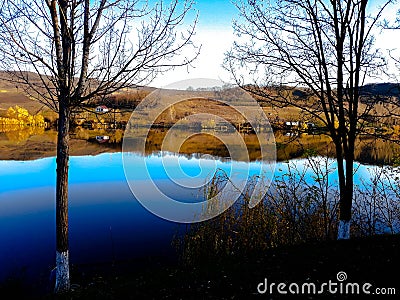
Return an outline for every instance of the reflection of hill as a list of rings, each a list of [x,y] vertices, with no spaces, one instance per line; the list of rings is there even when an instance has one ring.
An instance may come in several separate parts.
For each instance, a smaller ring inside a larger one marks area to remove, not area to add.
[[[12,126],[13,125],[9,126],[0,126],[0,134],[4,132],[7,138],[10,142],[12,142],[19,143],[27,140],[30,136],[35,135],[43,134],[44,132],[44,127],[28,126],[16,126],[18,125]]]
[[[259,160],[261,154],[260,145],[255,134],[242,134],[238,137],[229,132],[218,132],[219,138],[212,136],[213,132],[204,132],[200,134],[194,134],[184,130],[174,130],[166,140],[168,130],[158,129],[151,129],[146,138],[147,128],[138,128],[133,131],[129,141],[129,151],[149,155],[162,151],[171,152],[178,152],[189,157],[200,157],[205,153],[223,159],[231,156],[228,150],[235,151],[240,149],[240,139],[243,139],[246,144],[250,161]],[[0,129],[0,160],[29,160],[56,155],[56,132],[51,130],[45,131],[41,128],[28,127],[24,130],[3,132]],[[71,135],[71,155],[94,155],[107,152],[117,152],[122,151],[122,145],[123,131],[91,130],[77,129]],[[282,132],[275,132],[277,160],[280,161],[304,156],[307,150],[312,149],[322,155],[334,156],[334,147],[326,135],[305,135],[295,138]],[[366,163],[390,163],[395,155],[400,152],[400,145],[380,140],[363,139],[358,141],[356,149],[356,157],[358,161]],[[95,136],[109,136],[108,142],[100,143]],[[242,156],[237,160],[247,160],[246,153],[238,152]],[[145,139],[145,145],[142,144]]]
[[[46,157],[56,156],[56,152],[57,132],[50,130],[41,133],[35,132],[27,134],[27,132],[17,132],[0,133],[0,160],[31,160]],[[107,152],[116,152],[121,150],[121,148],[112,143],[106,146],[100,145],[97,143],[92,143],[85,139],[75,138],[72,134],[71,139],[71,155],[75,156],[90,155],[94,155]]]
[[[306,151],[311,149],[321,155],[335,156],[334,146],[329,137],[324,135],[303,135],[296,139],[278,132],[275,135],[277,150],[277,159],[282,160],[300,157],[304,155]],[[355,156],[357,161],[368,164],[386,164],[391,163],[396,156],[400,151],[400,145],[392,142],[380,139],[364,138],[358,138],[356,142]]]
[[[216,138],[212,136],[207,134],[195,135],[185,139],[188,136],[182,132],[182,135],[173,137],[177,142],[185,141],[180,146],[178,152],[184,154],[191,154],[195,153],[208,154],[219,157],[229,157],[229,153],[228,150],[221,141]],[[161,145],[166,135],[167,131],[151,131],[147,139],[146,146],[146,154],[148,154],[162,150],[161,149]],[[173,152],[174,149],[165,146],[163,150]]]
[[[161,151],[173,152],[190,155],[194,153],[209,154],[221,158],[231,157],[233,159],[243,161],[252,160],[261,160],[261,154],[260,145],[256,135],[247,134],[235,135],[230,132],[218,132],[217,137],[213,136],[215,133],[211,131],[203,131],[199,133],[176,129],[172,131],[162,130],[151,130],[146,138],[146,129],[139,128],[129,134],[129,138],[125,137],[125,141],[124,150],[132,152],[145,152],[145,154],[149,154]],[[267,153],[268,157],[263,158],[267,160],[274,158],[274,153]],[[244,148],[241,139],[246,143],[247,150]],[[143,141],[146,139],[144,148],[143,147]]]
[[[310,135],[304,134],[299,137],[286,136],[284,132],[276,132],[275,134],[277,157],[278,161],[302,157],[310,149],[322,155],[334,156],[334,146],[328,136],[324,135]],[[173,152],[177,152],[172,149],[177,146],[173,142],[180,143],[188,136],[187,131],[183,131],[174,130],[174,135],[172,140],[172,146],[164,141],[168,131],[152,129],[147,137],[145,151],[141,143],[145,137],[146,129],[138,128],[130,139],[129,144],[129,149],[134,152],[144,153],[147,155],[158,152],[162,150]],[[196,135],[186,140],[179,148],[180,153],[190,155],[195,152],[203,154],[208,154],[220,157],[229,157],[228,149],[239,145],[237,138],[227,132],[225,141],[229,147],[224,146],[220,140],[206,134]],[[388,141],[367,139],[361,140],[357,140],[356,155],[356,159],[361,162],[366,163],[390,163],[400,150],[400,145],[395,144]],[[242,134],[242,137],[246,144],[249,154],[249,160],[256,160],[260,158],[260,147],[256,135],[252,134]]]

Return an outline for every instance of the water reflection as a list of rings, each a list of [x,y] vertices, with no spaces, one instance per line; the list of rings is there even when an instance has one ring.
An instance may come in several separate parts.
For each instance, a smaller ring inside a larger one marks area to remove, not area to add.
[[[21,130],[10,130],[0,129],[0,160],[28,160],[46,157],[55,155],[56,143],[56,131],[32,127]],[[79,127],[71,131],[71,147],[72,155],[95,155],[107,152],[117,152],[121,151],[124,133],[123,129],[113,130],[90,130]],[[328,136],[321,134],[317,135],[305,134],[293,136],[283,131],[274,132],[276,144],[276,156],[278,161],[303,157],[307,151],[311,149],[315,152],[327,156],[334,156],[334,146]],[[222,158],[230,156],[227,147],[221,140],[213,136],[213,131],[205,130],[200,134],[191,135],[188,139],[188,131],[175,129],[172,138],[179,142],[185,140],[178,152],[190,156],[197,152],[199,156],[207,154]],[[394,142],[362,137],[357,140],[355,157],[359,162],[371,164],[390,164],[400,151],[400,144]],[[146,138],[146,146],[144,152],[139,142],[137,149],[131,149],[133,151],[147,155],[160,151],[163,145],[165,151],[175,151],[163,142],[169,129],[152,128],[147,136],[147,128],[134,128],[132,146],[134,148],[135,140],[140,141]],[[240,133],[247,147],[249,158],[252,161],[260,159],[260,143],[255,134],[247,133]],[[219,132],[218,134],[233,147],[240,147],[240,141],[231,132]]]
[[[171,240],[177,229],[176,223],[169,222],[155,216],[143,208],[132,194],[125,179],[121,153],[105,153],[95,156],[72,156],[70,162],[70,190],[69,194],[70,212],[70,243],[71,261],[72,265],[109,262],[151,256],[171,256],[174,252],[171,244]],[[55,157],[42,159],[27,161],[0,161],[0,248],[0,281],[14,273],[18,277],[24,275],[30,278],[39,278],[45,282],[54,264],[55,228],[54,220],[55,210]],[[132,152],[133,162],[147,159],[147,165],[159,189],[177,201],[188,202],[196,202],[205,199],[202,189],[180,188],[168,177],[172,175],[176,179],[184,178],[186,174],[196,177],[200,165],[204,167],[207,163],[201,164],[198,158],[182,156],[178,157],[184,173],[176,172],[168,175],[163,169],[161,161],[164,156],[158,153],[148,156]],[[145,180],[142,173],[137,172],[134,185],[152,195],[153,191],[149,187],[149,182]],[[218,161],[219,167],[229,169],[229,162]],[[163,204],[154,192],[154,202],[162,208]],[[251,167],[254,171],[260,166],[255,161]],[[200,181],[205,181],[204,176]]]
[[[72,132],[71,139],[72,152],[70,174],[70,244],[72,265],[109,262],[155,255],[160,256],[169,256],[174,253],[170,242],[177,229],[177,225],[157,217],[145,210],[133,196],[125,179],[121,156],[122,130],[109,131],[103,130],[87,130],[78,127]],[[51,130],[39,131],[27,128],[26,131],[0,131],[0,281],[13,274],[38,278],[46,283],[50,270],[54,267],[55,227],[54,221],[55,199],[54,192],[56,167],[55,160],[56,132]],[[146,137],[147,128],[136,128],[135,135],[140,140],[146,138],[145,150],[132,148],[133,161],[146,159],[152,175],[161,191],[179,201],[186,202],[194,202],[204,200],[201,189],[184,189],[171,182],[168,175],[161,167],[161,158],[160,149],[168,130],[152,129]],[[195,177],[200,174],[200,162],[208,161],[204,154],[208,154],[216,157],[220,168],[229,168],[230,162],[228,148],[218,139],[205,131],[185,140],[179,150],[182,155],[176,156],[181,162],[183,173]],[[335,149],[326,135],[302,135],[296,139],[284,132],[276,132],[277,158],[282,161],[303,156],[307,149],[313,149],[321,154],[333,155]],[[391,161],[399,151],[399,145],[384,141],[363,139],[357,141],[356,156],[358,160],[373,163],[386,163]],[[255,134],[241,133],[247,147],[250,160],[250,169],[254,171],[259,169],[260,145]],[[139,171],[133,182],[146,192],[150,188]],[[366,178],[369,174],[367,167],[362,165],[358,168],[355,184],[359,183],[359,178]],[[224,138],[234,147],[237,142],[229,132],[223,132]],[[280,163],[277,167],[276,176],[287,171],[287,163]],[[186,131],[175,130],[175,139],[179,140],[188,135]],[[178,170],[170,170],[175,179],[182,175]],[[110,137],[99,142],[98,136]],[[154,201],[161,205],[158,198],[154,195]],[[303,162],[297,161],[297,165],[300,169]],[[206,177],[198,177],[199,184]],[[163,150],[168,151],[168,145],[165,145]],[[332,174],[334,181],[336,175]]]
[[[176,229],[176,224],[165,221],[150,214],[136,201],[129,189],[124,177],[120,153],[108,154],[71,157],[70,186],[70,238],[71,260],[72,265],[121,261],[138,257],[171,255],[174,251],[169,244]],[[0,161],[0,233],[0,281],[9,276],[13,275],[39,279],[46,283],[51,270],[54,266],[55,228],[54,220],[55,210],[54,182],[55,174],[55,157],[30,161]],[[146,188],[145,182],[138,182],[142,187]]]
[[[106,153],[95,156],[71,156],[70,185],[70,218],[71,260],[72,264],[86,264],[122,260],[151,255],[171,255],[173,251],[170,241],[177,228],[176,223],[169,222],[155,216],[142,207],[130,191],[124,175],[121,153]],[[54,222],[55,198],[54,193],[55,180],[55,157],[29,161],[0,161],[0,257],[0,280],[14,273],[19,275],[23,269],[28,276],[41,277],[46,281],[54,263],[55,229]],[[214,161],[204,157],[200,159],[193,156],[189,158],[185,155],[178,156],[183,172],[174,171],[168,175],[164,170],[161,162],[163,155],[159,153],[148,156],[132,153],[132,162],[145,159],[156,184],[160,190],[179,201],[186,202],[195,202],[203,200],[203,191],[199,189],[177,188],[175,183],[168,178],[170,174],[176,179],[184,178],[185,174],[196,177],[199,165],[212,168]],[[138,172],[134,181],[137,186],[151,195],[152,191],[142,173]],[[355,184],[359,183],[359,178],[365,178],[369,175],[367,166],[360,165],[358,169]],[[283,162],[278,164],[275,175],[287,173],[288,164]],[[250,176],[260,168],[260,161],[249,162]],[[217,160],[218,167],[226,170],[230,168],[230,162]],[[155,192],[154,204],[163,206]],[[304,161],[300,160],[295,163],[301,169]],[[199,180],[207,181],[204,174]],[[337,176],[332,174],[332,180]]]
[[[9,140],[8,141],[15,143],[19,143],[24,142],[34,135],[41,135],[44,133],[45,129],[44,127],[38,126],[16,126],[18,125],[12,126],[13,125],[1,126],[0,124],[0,135],[5,133],[5,137]]]

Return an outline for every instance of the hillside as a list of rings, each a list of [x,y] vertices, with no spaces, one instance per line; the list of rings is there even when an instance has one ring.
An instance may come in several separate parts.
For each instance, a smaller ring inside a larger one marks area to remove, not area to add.
[[[184,123],[187,116],[198,113],[217,115],[231,122],[241,122],[237,113],[224,104],[208,100],[221,97],[234,107],[251,107],[254,103],[237,95],[237,89],[228,89],[221,93],[216,90],[210,91],[204,90],[189,90],[171,91],[165,92],[160,90],[164,98],[166,93],[173,96],[167,95],[166,103],[176,103],[178,98],[186,100],[166,109],[155,121],[159,124],[173,124],[182,119]],[[124,89],[104,98],[91,100],[82,111],[77,111],[76,118],[87,121],[86,112],[99,105],[105,105],[117,112],[120,122],[127,122],[131,113],[141,101],[156,89],[151,87]],[[5,115],[5,110],[12,106],[18,105],[27,109],[33,115],[40,111],[48,120],[53,121],[57,118],[56,114],[42,104],[30,98],[21,86],[16,85],[10,76],[4,72],[0,72],[0,116]],[[367,84],[361,88],[362,101],[361,110],[365,109],[369,98],[374,100],[376,113],[383,115],[397,106],[393,103],[399,95],[400,91],[399,85],[392,83]],[[272,124],[279,128],[286,121],[297,121],[302,119],[301,109],[291,106],[280,108],[273,107],[263,99],[257,99]],[[303,104],[307,105],[308,94],[306,89],[297,88],[293,89],[288,87],[286,91]],[[398,125],[399,121],[392,118],[386,118],[390,131],[392,125]],[[39,75],[32,73],[25,73],[34,81],[39,82]],[[273,94],[277,91],[272,88],[268,91]],[[109,117],[115,119],[115,114]],[[386,102],[392,104],[387,106]],[[318,120],[311,120],[312,123]]]
[[[41,105],[30,99],[26,92],[24,92],[24,87],[15,83],[13,80],[11,75],[3,71],[0,71],[0,109],[6,104],[23,104],[29,107],[37,106]],[[372,84],[367,84],[361,87],[361,95],[364,96],[399,97],[400,93],[400,85],[395,83],[374,83]],[[123,102],[127,101],[127,96],[132,96],[136,102],[138,99],[137,89],[125,89],[122,91],[117,93],[108,99],[108,101]],[[305,89],[297,88],[292,91],[293,96],[302,99],[306,97],[307,93]],[[32,82],[39,84],[40,78],[36,73],[26,72],[26,76],[29,77]],[[140,96],[142,97],[157,89],[153,87],[143,87],[138,89],[141,91]],[[192,93],[207,94],[208,91],[200,90],[198,91],[191,91]]]
[[[395,83],[373,83],[375,84],[370,84],[364,85],[361,89],[361,95],[364,96],[370,96],[391,97],[399,97],[400,95],[400,85]]]
[[[39,102],[29,97],[29,92],[24,90],[25,86],[17,84],[13,81],[12,75],[3,71],[0,71],[0,116],[1,114],[1,110],[4,110],[11,106],[19,105],[27,109],[31,113],[36,113],[39,111],[48,111],[49,109]],[[106,101],[112,108],[114,103],[118,106],[118,104],[126,104],[126,102],[132,102],[136,104],[147,95],[155,89],[151,87],[124,89],[107,98]],[[25,75],[30,78],[31,82],[39,85],[40,81],[40,77],[36,74],[31,72],[26,72]],[[92,102],[92,106],[98,104]]]
[[[18,86],[12,79],[10,75],[4,72],[0,72],[0,111],[9,108],[7,107],[18,105],[28,109],[30,113],[34,113],[39,110],[42,106],[41,104],[29,98],[29,97],[24,91],[22,86]],[[35,81],[39,80],[39,77],[33,73],[29,73],[29,76]]]

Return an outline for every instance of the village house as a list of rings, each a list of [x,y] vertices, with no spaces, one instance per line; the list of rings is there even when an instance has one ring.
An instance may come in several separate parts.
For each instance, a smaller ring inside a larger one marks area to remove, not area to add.
[[[97,113],[105,113],[110,111],[110,110],[107,106],[103,105],[99,106],[97,106],[95,110]]]

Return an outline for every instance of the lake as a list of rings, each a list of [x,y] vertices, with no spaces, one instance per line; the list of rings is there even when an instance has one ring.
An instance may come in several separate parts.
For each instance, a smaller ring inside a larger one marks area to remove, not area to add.
[[[170,256],[175,254],[170,242],[178,229],[178,224],[164,220],[148,212],[133,196],[126,181],[122,161],[122,152],[116,152],[90,156],[72,156],[70,162],[70,220],[70,248],[72,264],[85,264],[117,261],[148,256]],[[0,161],[0,246],[0,277],[1,281],[9,275],[21,276],[48,276],[54,265],[55,229],[55,173],[56,165],[54,157],[28,161]],[[188,173],[189,177],[198,175],[200,162],[206,162],[213,170],[215,162],[221,168],[229,169],[231,164],[228,160],[224,162],[208,158],[201,159],[173,154],[144,156],[135,152],[130,158],[139,162],[145,159],[148,164],[154,180],[168,195],[182,201],[198,201],[204,199],[202,190],[189,188],[190,192],[173,188],[175,183],[166,179],[169,177],[162,170],[162,159],[178,158],[184,172],[180,175],[175,173],[173,178],[178,179]],[[149,190],[148,183],[144,181],[144,174],[137,173],[138,189]],[[250,165],[250,169],[257,170],[261,164],[255,162]],[[158,201],[156,194],[153,201]],[[32,254],[35,259],[31,261]]]
[[[176,226],[146,212],[133,197],[124,178],[120,153],[93,156],[71,157],[70,179],[70,243],[72,264],[109,262],[152,253],[156,250],[158,255],[170,254],[171,249],[166,247],[159,251],[159,244],[168,245]],[[1,277],[13,274],[30,276],[35,275],[48,277],[54,265],[55,225],[55,179],[55,158],[47,158],[31,161],[0,161],[0,179],[2,184],[0,188],[0,253]],[[31,262],[28,255],[36,257]]]
[[[249,155],[248,162],[232,160],[226,157],[229,153],[222,142],[208,134],[187,137],[187,133],[177,129],[175,139],[185,141],[180,147],[180,154],[159,148],[168,131],[153,129],[146,135],[146,131],[139,128],[134,137],[147,137],[144,151],[136,150],[124,155],[121,151],[121,132],[91,131],[76,129],[72,136],[72,155],[70,161],[69,219],[70,241],[70,258],[73,268],[83,269],[89,265],[99,265],[110,266],[114,262],[132,261],[144,265],[151,261],[175,260],[176,254],[171,242],[175,234],[184,229],[180,222],[189,222],[201,213],[201,205],[191,206],[191,210],[178,213],[168,205],[163,197],[174,199],[178,203],[190,204],[201,203],[204,198],[204,190],[200,187],[218,170],[234,175],[238,183],[254,175],[281,175],[287,172],[288,164],[284,159],[291,158],[290,163],[296,164],[298,169],[304,168],[305,160],[297,157],[302,155],[297,142],[287,143],[293,138],[283,133],[275,134],[278,162],[259,161],[259,146],[253,134],[243,134],[242,138],[246,144]],[[55,263],[55,175],[56,165],[54,155],[56,136],[54,131],[19,133],[12,132],[0,133],[0,283],[7,278],[30,279],[34,278],[40,288],[51,286],[49,278]],[[302,148],[323,149],[327,147],[327,137],[310,135],[301,137]],[[369,170],[375,167],[357,163],[356,185],[361,179],[369,178]],[[380,144],[380,150],[368,158],[378,155],[378,160],[385,160],[390,151],[398,151],[390,145]],[[230,146],[236,148],[236,139],[232,139],[230,133],[221,133],[222,138],[231,138]],[[148,211],[145,206],[159,215],[167,211],[173,212],[163,219]],[[95,138],[110,135],[106,143]],[[335,180],[336,175],[331,173],[331,180]],[[306,173],[311,180],[312,174]]]
[[[172,239],[179,229],[178,223],[165,220],[149,212],[134,197],[125,177],[121,151],[90,156],[72,156],[70,163],[70,257],[72,265],[97,264],[136,259],[140,260],[149,257],[174,257],[175,252],[171,244]],[[0,161],[0,266],[0,281],[10,276],[26,278],[39,278],[45,282],[54,266],[55,256],[55,174],[56,165],[54,157],[27,161]],[[199,183],[205,182],[216,168],[229,171],[233,162],[209,156],[187,155],[162,152],[150,155],[130,153],[130,164],[134,167],[145,160],[152,179],[163,192],[178,201],[187,202],[198,202],[204,199],[203,189],[190,188],[175,188],[176,182],[171,181],[164,169],[165,161],[179,161],[181,170],[173,175],[174,179],[188,177],[196,177]],[[146,175],[138,171],[135,180],[138,188],[148,192],[155,202],[162,207],[163,203],[157,198],[146,181]],[[258,174],[262,168],[261,162],[254,161],[249,163],[240,162],[239,166],[251,175]],[[282,161],[276,165],[275,174],[282,174],[287,171],[288,164]],[[365,178],[369,167],[360,164],[356,178]],[[295,162],[301,168],[303,160],[299,160]]]

